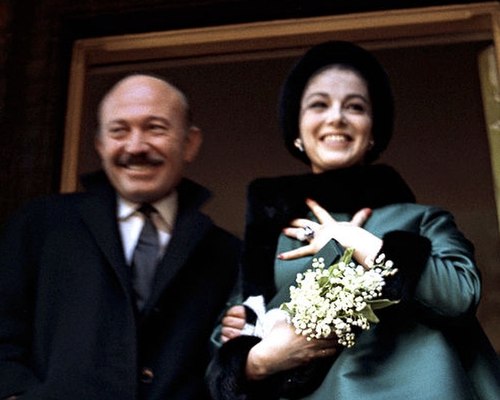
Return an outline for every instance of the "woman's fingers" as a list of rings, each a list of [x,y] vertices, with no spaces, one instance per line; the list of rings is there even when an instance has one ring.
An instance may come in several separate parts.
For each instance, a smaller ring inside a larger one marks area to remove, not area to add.
[[[278,258],[282,260],[288,260],[307,256],[313,254],[317,252],[316,248],[313,245],[309,244],[299,248],[285,252],[278,254]]]
[[[222,320],[222,327],[228,327],[242,330],[246,321],[246,315],[244,306],[238,305],[237,306],[233,306],[227,310]]]
[[[307,226],[313,227],[313,228],[319,224],[308,219],[304,218],[299,218],[292,220],[290,223],[290,227],[297,229],[302,229]]]
[[[241,332],[246,322],[246,315],[244,306],[238,305],[237,306],[233,306],[227,310],[221,322],[222,327],[221,330],[221,341],[224,343],[229,340],[236,337],[241,335]]]
[[[320,358],[333,356],[338,353],[339,349],[339,345],[337,341],[335,340],[336,341],[329,340],[327,344],[326,342],[323,347],[317,349],[316,352],[316,357],[320,357]]]
[[[338,241],[343,247],[354,247],[361,254],[371,254],[371,249],[373,245],[366,251],[361,250],[365,247],[365,238],[368,233],[362,227],[370,217],[372,213],[371,208],[364,208],[355,213],[350,221],[338,222],[330,215],[328,211],[319,205],[315,200],[307,199],[306,203],[319,222],[315,222],[305,218],[298,218],[291,221],[290,226],[284,229],[283,233],[289,237],[296,239],[306,244],[299,248],[279,254],[278,259],[287,260],[308,256],[314,254],[322,248],[329,240],[334,239]],[[369,238],[374,235],[368,234]],[[379,242],[374,244],[378,246]]]
[[[239,329],[243,329],[243,328],[245,324],[245,319],[243,318],[237,317],[225,316],[222,321],[222,325],[225,327],[229,327]]]
[[[330,215],[328,211],[322,207],[315,201],[311,199],[306,199],[306,203],[307,205],[316,217],[321,224],[323,224],[331,222],[335,222],[334,218]]]
[[[287,236],[296,239],[300,241],[310,241],[314,238],[315,234],[318,229],[319,225],[310,221],[308,224],[301,227],[292,227],[284,228],[283,233]],[[297,223],[293,222],[292,221],[292,225]]]
[[[232,306],[226,311],[225,316],[234,317],[245,319],[246,317],[245,307],[242,305],[234,305],[236,306]]]
[[[221,341],[224,343],[231,339],[235,338],[241,335],[241,330],[228,327],[223,327],[221,330]]]
[[[368,219],[371,215],[373,211],[369,208],[364,208],[360,210],[353,216],[353,217],[350,222],[351,224],[359,227],[363,226]]]

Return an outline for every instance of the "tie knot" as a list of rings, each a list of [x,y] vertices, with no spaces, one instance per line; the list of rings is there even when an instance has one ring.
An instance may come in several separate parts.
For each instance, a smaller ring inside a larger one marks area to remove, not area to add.
[[[143,214],[147,217],[149,217],[154,213],[157,211],[152,205],[148,203],[145,203],[143,204],[136,210]]]

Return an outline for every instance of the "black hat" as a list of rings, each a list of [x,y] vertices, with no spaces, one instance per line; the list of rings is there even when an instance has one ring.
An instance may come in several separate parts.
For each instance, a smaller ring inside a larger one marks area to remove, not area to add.
[[[349,42],[337,41],[329,41],[312,47],[293,67],[284,83],[280,97],[279,108],[279,118],[286,146],[292,155],[309,164],[310,161],[305,153],[300,151],[295,147],[294,142],[299,136],[299,116],[303,92],[311,77],[324,68],[330,65],[336,64],[344,66],[357,72],[363,77],[367,84],[372,107],[373,123],[372,132],[374,140],[374,146],[367,155],[366,162],[373,162],[387,146],[392,135],[394,115],[393,95],[388,77],[383,67],[372,54],[360,47]]]

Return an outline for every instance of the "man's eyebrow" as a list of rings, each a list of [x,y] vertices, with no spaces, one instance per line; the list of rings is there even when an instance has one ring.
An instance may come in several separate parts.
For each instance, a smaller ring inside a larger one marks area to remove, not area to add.
[[[106,125],[117,124],[126,124],[127,122],[126,120],[122,119],[113,119],[108,121],[104,124]]]
[[[167,125],[171,125],[168,119],[164,117],[158,116],[150,116],[145,119],[145,122],[154,122],[156,121],[161,122]],[[106,125],[115,124],[129,124],[129,121],[125,119],[121,118],[116,118],[118,119],[113,119],[107,122]]]
[[[170,124],[170,120],[164,117],[158,116],[151,116],[146,119],[147,122],[156,121],[160,121],[168,125]]]

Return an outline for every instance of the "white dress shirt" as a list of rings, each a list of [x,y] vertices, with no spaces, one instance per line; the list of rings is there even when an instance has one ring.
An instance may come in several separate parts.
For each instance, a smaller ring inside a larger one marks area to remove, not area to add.
[[[127,263],[131,265],[134,250],[137,244],[144,222],[144,215],[136,210],[142,205],[137,203],[131,202],[119,196],[118,199],[118,208],[117,213],[121,237],[124,248],[125,256]],[[151,215],[151,218],[157,229],[159,234],[160,252],[160,257],[162,257],[170,240],[172,232],[174,227],[178,209],[177,192],[173,193],[162,199],[151,204],[158,212]]]

